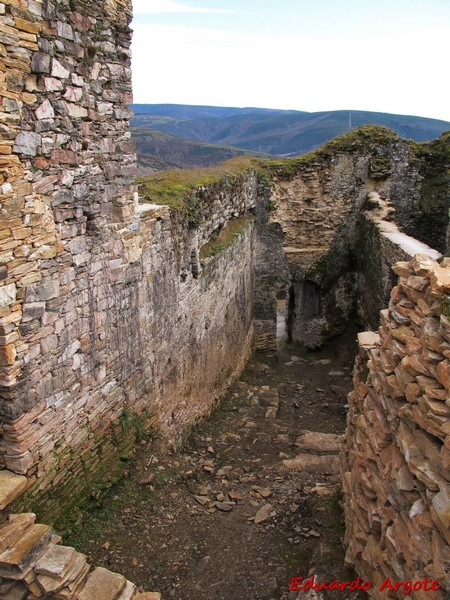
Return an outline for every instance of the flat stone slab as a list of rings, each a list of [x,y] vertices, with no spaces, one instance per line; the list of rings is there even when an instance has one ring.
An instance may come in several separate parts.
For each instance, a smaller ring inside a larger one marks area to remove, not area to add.
[[[42,552],[44,548],[50,541],[53,535],[53,531],[51,527],[41,524],[35,524],[29,528],[19,539],[15,544],[0,554],[0,576],[8,578],[24,572]]]
[[[294,458],[283,460],[283,467],[288,470],[295,471],[302,471],[310,473],[323,475],[328,474],[338,474],[340,471],[340,463],[339,456],[335,455],[331,455],[317,456],[309,454],[301,454]]]
[[[76,555],[75,548],[52,544],[47,550],[38,560],[34,568],[35,572],[57,578],[61,578],[74,562]]]
[[[26,487],[27,483],[27,478],[23,476],[15,474],[8,470],[0,470],[0,510],[2,510],[17,498]]]
[[[161,600],[161,594],[158,592],[145,592],[147,593],[136,594],[138,595],[134,596],[134,600]]]
[[[117,573],[114,573],[102,567],[97,567],[90,575],[84,588],[79,594],[78,600],[118,600],[126,585],[127,581],[125,577]]]
[[[36,516],[32,513],[21,513],[23,514],[9,515],[7,523],[0,528],[0,553],[3,553],[8,548],[14,545],[27,529],[34,524]]]
[[[357,336],[358,338],[358,342],[359,346],[366,347],[372,347],[380,344],[380,337],[378,333],[371,331],[359,332]]]
[[[305,431],[300,433],[296,440],[295,445],[302,450],[324,453],[332,453],[336,454],[339,453],[343,439],[343,435],[321,433],[322,432]]]
[[[117,599],[118,600],[131,600],[135,598],[135,594],[136,588],[135,584],[129,581],[127,581],[124,589],[120,595]]]

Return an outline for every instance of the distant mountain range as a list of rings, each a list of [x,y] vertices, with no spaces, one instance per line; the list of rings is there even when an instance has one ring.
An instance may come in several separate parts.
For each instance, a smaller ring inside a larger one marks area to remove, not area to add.
[[[211,144],[187,140],[157,130],[137,127],[132,127],[132,136],[136,146],[138,158],[138,176],[144,176],[162,170],[170,168],[190,168],[210,166],[215,165],[235,157],[245,155],[268,158],[268,155],[216,144]]]
[[[133,137],[137,143],[138,159],[143,169],[145,160],[149,165],[154,161],[155,170],[168,166],[203,166],[216,163],[243,153],[262,153],[280,156],[294,156],[314,150],[328,140],[362,125],[375,124],[388,127],[404,138],[409,138],[419,142],[432,140],[450,129],[450,122],[420,117],[363,111],[333,111],[313,113],[289,110],[179,105],[175,104],[133,104],[135,115],[131,122]],[[157,131],[167,135],[158,135]]]

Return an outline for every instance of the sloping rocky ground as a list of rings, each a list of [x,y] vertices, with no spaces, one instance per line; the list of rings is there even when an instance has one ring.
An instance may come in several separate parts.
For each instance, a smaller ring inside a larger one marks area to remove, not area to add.
[[[157,440],[142,440],[139,452],[130,466],[129,477],[113,491],[109,499],[78,516],[78,523],[64,541],[86,553],[91,562],[121,573],[145,589],[158,589],[165,600],[291,600],[307,595],[331,599],[356,597],[358,593],[349,591],[303,592],[290,591],[291,578],[316,575],[318,581],[352,581],[357,576],[344,568],[343,525],[340,503],[338,451],[345,424],[346,393],[350,390],[356,336],[353,332],[333,342],[321,353],[301,353],[298,348],[284,346],[278,361],[256,356],[209,421],[193,432],[180,452],[171,454],[156,450]]]

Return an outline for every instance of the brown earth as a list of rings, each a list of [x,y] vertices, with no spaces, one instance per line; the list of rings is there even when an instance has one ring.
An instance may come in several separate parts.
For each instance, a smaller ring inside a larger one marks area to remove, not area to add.
[[[278,361],[257,355],[250,362],[240,381],[233,386],[210,420],[192,432],[182,450],[176,453],[164,452],[155,440],[142,441],[129,470],[129,475],[101,505],[92,506],[78,517],[78,523],[64,540],[87,554],[91,562],[121,573],[144,589],[161,591],[164,600],[291,600],[302,597],[334,599],[356,598],[358,593],[346,591],[289,592],[290,578],[317,575],[317,581],[352,581],[356,575],[344,568],[343,527],[340,501],[336,436],[311,433],[342,434],[344,430],[346,395],[351,387],[351,372],[356,348],[354,331],[331,342],[321,353],[307,353],[298,347],[282,345]],[[298,461],[288,461],[300,455]]]

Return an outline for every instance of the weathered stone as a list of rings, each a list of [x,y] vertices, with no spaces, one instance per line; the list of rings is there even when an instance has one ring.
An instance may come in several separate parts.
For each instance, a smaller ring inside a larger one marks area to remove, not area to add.
[[[44,101],[35,111],[35,112],[37,119],[50,119],[54,117],[55,116],[53,108],[51,104],[48,100],[44,100]]]
[[[78,600],[117,600],[117,598],[126,585],[126,579],[121,575],[107,570],[101,567],[97,567],[88,578],[87,582],[82,591],[78,596]]]
[[[273,506],[270,504],[264,504],[257,512],[255,516],[254,521],[255,524],[259,524],[264,522],[270,519],[273,513]]]
[[[335,474],[339,472],[339,458],[333,455],[317,456],[306,454],[302,454],[292,459],[287,459],[283,460],[283,465],[285,469],[295,471],[303,471],[322,475],[325,474]]]
[[[39,147],[41,143],[41,137],[39,134],[29,131],[22,131],[18,133],[15,139],[13,150],[15,153],[24,154],[30,156],[35,156]]]
[[[51,73],[52,77],[54,77],[62,79],[68,79],[70,75],[70,73],[58,60],[54,58],[52,61]]]
[[[0,287],[0,307],[7,306],[15,302],[17,294],[17,289],[16,285],[12,283],[13,284],[4,285]]]
[[[30,526],[34,524],[35,520],[35,515],[32,513],[25,513],[16,515],[14,514],[8,516],[8,521],[0,529],[0,554],[8,548],[16,543],[16,542]]]
[[[420,292],[422,292],[428,287],[429,283],[429,279],[426,277],[410,276],[407,280],[406,285],[411,288]]]
[[[53,533],[50,527],[46,525],[37,525],[32,526],[27,529],[22,537],[13,545],[0,554],[0,576],[13,578],[26,570],[41,553],[52,537]]]
[[[365,347],[371,347],[376,346],[380,344],[380,337],[377,333],[369,331],[365,331],[367,332],[362,332],[358,333],[358,345]]]
[[[50,545],[46,552],[41,556],[34,566],[35,572],[57,578],[62,576],[62,575],[73,562],[75,558],[76,552],[74,548],[57,545]]]
[[[51,59],[49,54],[41,52],[38,52],[33,54],[31,67],[34,73],[50,73],[50,69]]]
[[[18,497],[20,493],[24,490],[27,485],[27,479],[24,477],[6,470],[0,470],[0,510],[2,510],[9,504]]]
[[[437,494],[433,498],[432,502],[438,516],[441,521],[446,528],[450,528],[450,487],[442,490]]]
[[[296,446],[303,450],[314,452],[339,453],[343,440],[343,436],[341,435],[320,433],[313,431],[305,431],[298,436],[295,442]]]

